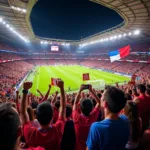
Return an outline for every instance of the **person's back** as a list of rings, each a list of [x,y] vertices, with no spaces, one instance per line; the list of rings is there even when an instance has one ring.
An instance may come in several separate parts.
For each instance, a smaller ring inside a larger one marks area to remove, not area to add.
[[[76,140],[75,136],[75,132],[73,120],[67,120],[65,124],[64,132],[61,143],[61,150],[74,150],[75,148],[75,140]]]
[[[85,146],[86,148],[86,142],[88,135],[88,134],[91,124],[97,120],[99,113],[99,109],[97,108],[95,108],[91,113],[89,116],[85,116],[82,114],[80,114],[76,111],[73,112],[74,123],[75,127],[76,137],[76,150],[78,149],[81,150],[79,149],[84,149]]]
[[[94,109],[93,108],[93,104],[91,99],[85,98],[80,101],[81,115],[78,111],[78,103],[80,99],[80,97],[81,91],[85,89],[85,85],[82,85],[78,94],[75,101],[73,108],[73,119],[75,128],[76,138],[76,150],[85,150],[86,148],[86,142],[88,135],[91,124],[97,120],[100,110],[100,100],[92,89],[92,87],[90,84],[89,89],[89,90],[93,96],[97,103]]]
[[[150,99],[149,97],[145,95],[146,89],[146,87],[145,86],[141,84],[141,85],[138,86],[138,91],[140,95],[137,99],[138,108],[139,110],[140,116],[142,120],[143,131],[147,128],[149,124],[150,114]]]
[[[128,140],[130,131],[129,122],[126,116],[122,115],[118,115],[119,113],[124,107],[126,103],[126,100],[124,92],[115,87],[112,87],[110,86],[106,88],[105,92],[104,92],[101,100],[102,105],[101,105],[104,109],[105,118],[104,120],[99,122],[93,123],[90,129],[90,130],[86,144],[87,144],[87,149],[90,150],[124,150],[126,144]]]
[[[106,119],[102,121],[98,122],[92,124],[91,129],[93,133],[91,134],[93,135],[95,140],[92,142],[99,143],[101,144],[99,146],[97,143],[97,147],[90,149],[97,150],[122,150],[123,146],[124,148],[128,140],[129,136],[129,123],[127,117],[123,116],[125,115],[120,115],[118,119],[116,120]],[[91,139],[88,139],[87,141],[88,145],[90,145]],[[89,149],[91,148],[89,147],[88,147]]]

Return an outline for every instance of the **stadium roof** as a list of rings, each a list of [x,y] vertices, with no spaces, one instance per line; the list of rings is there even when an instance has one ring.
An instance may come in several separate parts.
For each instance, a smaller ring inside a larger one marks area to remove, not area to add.
[[[25,41],[28,42],[28,40],[33,43],[40,43],[41,41],[56,42],[75,44],[80,44],[82,45],[86,43],[90,43],[94,41],[99,41],[100,39],[104,39],[106,40],[111,37],[115,35],[120,35],[121,37],[124,33],[128,34],[133,31],[137,29],[141,31],[140,39],[145,39],[150,38],[150,1],[148,0],[91,0],[91,1],[101,5],[103,5],[107,7],[116,11],[124,20],[124,22],[115,27],[83,39],[79,41],[64,40],[58,39],[46,39],[42,37],[36,37],[32,29],[32,27],[30,21],[30,14],[33,7],[36,3],[38,1],[34,0],[0,0],[0,18],[2,18],[5,25],[1,25],[0,26],[0,36],[1,36],[0,40],[2,41],[4,40],[21,42],[19,37]],[[135,39],[134,35],[123,39],[128,40]],[[12,33],[13,28],[17,33]],[[14,34],[19,34],[18,37]]]

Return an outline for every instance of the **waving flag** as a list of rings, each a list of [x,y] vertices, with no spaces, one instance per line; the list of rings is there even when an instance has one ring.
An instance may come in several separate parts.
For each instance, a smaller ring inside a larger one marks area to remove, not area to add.
[[[120,59],[125,57],[129,55],[130,53],[130,45],[127,46],[114,51],[109,52],[110,60],[112,62],[113,62]]]
[[[90,78],[89,73],[84,73],[83,76],[83,81],[90,80]]]

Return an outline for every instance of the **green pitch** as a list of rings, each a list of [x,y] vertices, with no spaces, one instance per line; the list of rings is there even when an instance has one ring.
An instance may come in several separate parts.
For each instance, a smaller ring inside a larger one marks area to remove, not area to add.
[[[75,91],[79,89],[80,85],[83,84],[82,78],[82,74],[85,73],[89,73],[90,75],[90,80],[101,80],[101,79],[105,80],[106,85],[107,84],[111,84],[116,82],[120,82],[129,81],[129,78],[121,76],[106,72],[88,68],[81,66],[43,66],[39,67],[36,67],[36,73],[31,73],[28,78],[27,81],[31,81],[33,82],[33,86],[30,92],[36,95],[38,95],[38,94],[35,89],[39,89],[44,95],[47,91],[48,90],[48,86],[51,82],[51,77],[54,78],[60,78],[64,81],[65,85],[65,91],[68,91],[69,88],[69,86],[71,91]],[[52,87],[51,92],[51,93],[55,93],[54,92],[59,89],[56,87]]]

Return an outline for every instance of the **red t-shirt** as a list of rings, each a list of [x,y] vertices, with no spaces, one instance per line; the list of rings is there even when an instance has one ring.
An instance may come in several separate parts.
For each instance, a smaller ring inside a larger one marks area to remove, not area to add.
[[[59,113],[58,109],[54,106],[54,111],[53,120],[53,124],[56,123],[57,119],[58,119]]]
[[[65,120],[61,118],[58,118],[57,122],[49,127],[49,128],[44,130],[39,128],[39,129],[36,128],[32,126],[33,125],[29,122],[24,125],[24,135],[26,142],[29,147],[35,147],[39,146],[43,147],[47,150],[59,150],[60,148],[60,144],[63,133],[64,132]]]
[[[83,115],[84,114],[81,114],[76,110],[73,111],[73,117],[75,129],[76,137],[76,150],[85,150],[86,148],[86,142],[88,135],[89,130],[92,123],[96,121],[100,112],[100,109],[98,108],[94,108],[94,109],[90,114],[88,117]]]
[[[22,149],[25,150],[45,150],[45,149],[41,147],[36,147],[38,148],[32,148]]]
[[[138,97],[139,99],[138,107],[141,119],[142,119],[142,125],[144,128],[148,126],[149,125],[150,113],[150,98],[145,95],[142,95]]]

